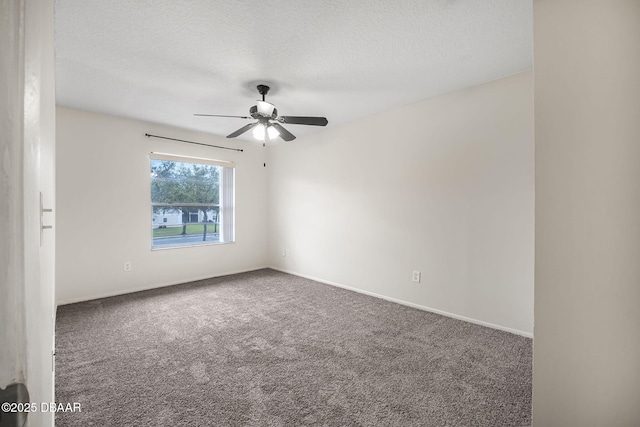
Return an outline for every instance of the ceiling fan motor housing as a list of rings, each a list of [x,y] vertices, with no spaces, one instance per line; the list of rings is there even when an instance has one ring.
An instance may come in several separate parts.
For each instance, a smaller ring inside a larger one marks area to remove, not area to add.
[[[266,116],[258,112],[258,107],[254,105],[250,109],[250,114],[252,118],[257,119],[265,118],[270,119],[276,119],[278,115],[276,110],[278,109],[274,108],[272,113],[270,116]]]

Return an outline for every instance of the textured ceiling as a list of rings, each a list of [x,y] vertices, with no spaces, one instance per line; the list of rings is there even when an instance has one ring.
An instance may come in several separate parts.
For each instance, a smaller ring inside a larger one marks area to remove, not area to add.
[[[201,0],[55,0],[57,104],[65,106],[170,125],[225,136],[250,121],[239,119],[194,117],[193,113],[245,115],[258,97],[254,82],[268,81],[274,87],[266,99],[275,104],[281,115],[318,115],[327,117],[331,126],[437,95],[503,77],[532,67],[532,0],[312,0],[256,0],[233,1]],[[285,125],[298,136],[324,129],[311,126]]]

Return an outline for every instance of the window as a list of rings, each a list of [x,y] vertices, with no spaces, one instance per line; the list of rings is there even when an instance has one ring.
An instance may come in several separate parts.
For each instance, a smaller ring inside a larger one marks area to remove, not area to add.
[[[152,249],[224,243],[234,242],[234,163],[208,159],[186,157],[161,153],[150,153],[151,188],[151,211]]]

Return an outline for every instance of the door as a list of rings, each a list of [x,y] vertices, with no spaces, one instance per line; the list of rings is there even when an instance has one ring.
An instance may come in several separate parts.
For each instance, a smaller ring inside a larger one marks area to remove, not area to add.
[[[0,398],[27,400],[38,405],[54,401],[53,384],[54,276],[55,228],[42,229],[41,224],[54,226],[54,212],[41,209],[41,192],[44,209],[53,209],[55,194],[55,112],[53,14],[53,1],[0,0],[0,50],[4,53],[0,65],[0,139],[0,391]],[[53,426],[53,413],[37,411],[29,414],[26,420],[26,426]],[[0,420],[4,427],[11,415],[5,413]]]

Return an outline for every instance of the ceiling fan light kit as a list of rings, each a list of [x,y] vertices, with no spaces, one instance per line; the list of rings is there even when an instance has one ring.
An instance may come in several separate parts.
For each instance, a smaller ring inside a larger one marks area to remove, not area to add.
[[[253,128],[253,134],[254,138],[260,141],[265,141],[265,125],[259,124]],[[279,133],[277,129],[271,125],[266,128],[266,132],[269,139],[272,140],[278,137]]]
[[[259,141],[272,140],[279,137],[288,142],[297,138],[279,123],[321,126],[327,126],[328,120],[324,117],[286,116],[279,116],[274,104],[269,103],[264,98],[269,91],[270,87],[263,84],[257,84],[258,93],[262,96],[262,100],[257,100],[255,105],[250,108],[250,116],[210,115],[212,114],[194,114],[197,116],[222,117],[228,117],[246,119],[254,119],[258,121],[247,125],[226,136],[229,138],[234,138],[241,135],[250,130],[253,130],[253,137]]]

